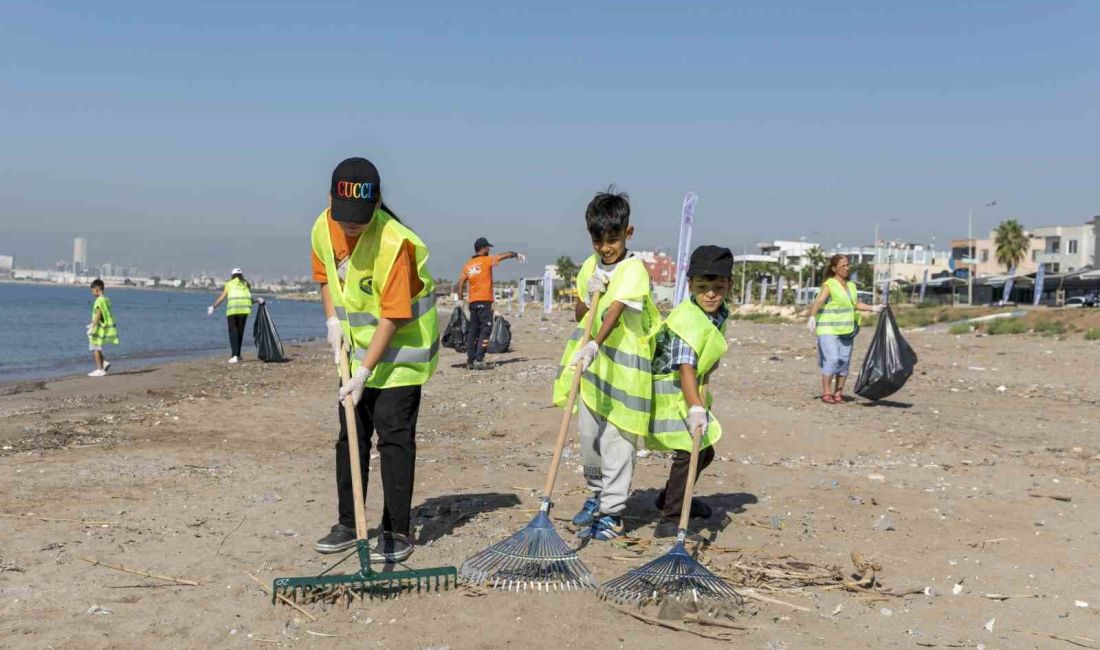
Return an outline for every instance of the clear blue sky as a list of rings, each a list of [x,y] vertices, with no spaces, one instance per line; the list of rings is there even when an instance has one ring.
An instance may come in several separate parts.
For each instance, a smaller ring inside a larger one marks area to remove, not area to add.
[[[301,275],[308,270],[308,229],[324,204],[331,168],[344,157],[362,154],[379,164],[388,200],[430,245],[434,275],[453,277],[479,234],[506,248],[531,252],[531,276],[562,253],[581,259],[589,252],[582,216],[591,194],[612,182],[631,193],[639,247],[675,247],[679,208],[685,191],[698,192],[696,241],[740,247],[760,239],[806,237],[826,245],[868,243],[878,220],[886,238],[938,243],[965,234],[966,208],[998,200],[997,209],[977,212],[981,233],[1008,216],[1029,226],[1083,222],[1100,211],[1096,173],[1100,111],[1100,4],[1092,2],[892,2],[538,3],[400,3],[381,9],[372,3],[54,2],[7,0],[0,11],[0,250],[41,265],[71,256],[71,237],[87,235],[91,262],[130,262],[158,272],[245,267],[257,273]]]

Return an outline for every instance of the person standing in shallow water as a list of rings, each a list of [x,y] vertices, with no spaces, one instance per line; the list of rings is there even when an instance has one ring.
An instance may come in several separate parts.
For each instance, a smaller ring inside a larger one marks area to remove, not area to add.
[[[883,305],[871,306],[858,301],[857,285],[848,279],[850,274],[850,263],[846,256],[838,254],[830,258],[820,292],[810,309],[807,327],[818,338],[818,356],[822,387],[821,401],[830,404],[844,404],[843,389],[849,372],[852,347],[859,328],[859,312],[881,313]]]

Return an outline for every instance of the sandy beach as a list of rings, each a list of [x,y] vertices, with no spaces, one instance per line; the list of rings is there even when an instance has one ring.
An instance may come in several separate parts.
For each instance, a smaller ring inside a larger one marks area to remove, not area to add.
[[[91,380],[84,377],[0,385],[0,582],[0,648],[474,648],[882,648],[887,647],[1100,648],[1100,605],[1100,342],[1032,336],[979,336],[915,332],[907,336],[921,358],[917,373],[891,403],[826,406],[816,400],[817,374],[814,341],[800,326],[733,322],[729,326],[730,351],[715,377],[716,412],[727,432],[697,489],[717,513],[694,528],[706,564],[751,593],[732,629],[681,623],[690,633],[638,621],[587,593],[514,595],[469,588],[333,608],[309,606],[315,622],[285,605],[274,606],[246,571],[268,585],[273,577],[317,573],[332,561],[311,548],[336,518],[333,474],[336,386],[329,353],[320,345],[289,346],[290,363],[187,361]],[[548,404],[560,349],[571,327],[564,312],[545,322],[534,314],[512,319],[515,351],[493,356],[497,369],[473,373],[460,368],[464,357],[445,349],[438,373],[425,388],[420,422],[414,524],[419,545],[410,566],[453,565],[527,524],[535,508],[561,413]],[[667,476],[667,460],[657,454],[638,459],[625,544],[589,544],[580,554],[601,582],[664,553],[668,541],[649,541],[658,513],[652,500]],[[573,539],[565,523],[585,498],[576,447],[568,448],[552,511],[563,537]],[[800,585],[754,569],[806,562],[835,577]],[[853,551],[878,565],[876,589],[843,588],[853,580]],[[199,583],[186,587],[93,565],[81,557]],[[375,453],[366,515],[374,527],[381,509]],[[871,331],[859,337],[855,359],[862,359]]]

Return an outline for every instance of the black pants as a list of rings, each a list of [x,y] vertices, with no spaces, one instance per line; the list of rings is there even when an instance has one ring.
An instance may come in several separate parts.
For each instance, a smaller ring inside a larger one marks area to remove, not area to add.
[[[665,488],[665,501],[662,513],[667,519],[679,519],[685,494],[690,465],[690,452],[682,451],[676,451],[674,457],[668,481]],[[715,457],[713,446],[700,449],[696,475],[696,480],[705,468],[709,466]]]
[[[248,315],[243,314],[227,316],[228,332],[232,356],[239,357],[244,336]]]
[[[493,321],[493,303],[488,301],[479,301],[469,303],[470,319],[466,342],[467,348],[467,363],[484,360],[485,354],[488,347]]]
[[[382,531],[409,534],[416,452],[415,433],[421,397],[421,385],[385,389],[365,389],[356,410],[359,457],[365,498],[368,475],[372,432],[377,432],[377,448],[380,454],[384,507],[381,520]],[[355,526],[354,502],[345,413],[342,405],[339,409],[340,430],[336,447],[336,471],[339,523],[351,527]]]

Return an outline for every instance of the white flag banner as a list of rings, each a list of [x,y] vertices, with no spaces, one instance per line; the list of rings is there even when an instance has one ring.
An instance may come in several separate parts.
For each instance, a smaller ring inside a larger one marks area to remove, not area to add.
[[[1033,303],[1034,306],[1038,306],[1041,302],[1045,280],[1045,264],[1039,264],[1038,270],[1036,275],[1034,292]]]
[[[547,269],[544,274],[543,279],[543,308],[545,314],[550,314],[552,310],[553,290],[553,273],[551,269]]]
[[[687,273],[691,251],[691,238],[695,206],[698,198],[696,194],[690,192],[685,195],[682,210],[677,257],[677,264],[673,305],[677,305],[685,298],[687,291]]]
[[[781,305],[783,301],[783,294],[785,287],[785,277],[779,276],[777,284],[777,291],[776,304]]]
[[[761,280],[760,291],[760,299],[759,301],[761,305],[765,304],[769,282],[766,278]]]
[[[518,282],[517,288],[518,294],[519,314],[522,315],[525,309],[526,297],[526,278],[521,278]]]
[[[1016,267],[1014,264],[1009,271],[1009,276],[1004,285],[1004,292],[1002,298],[1002,304],[1009,303],[1014,284],[1016,271]]]

